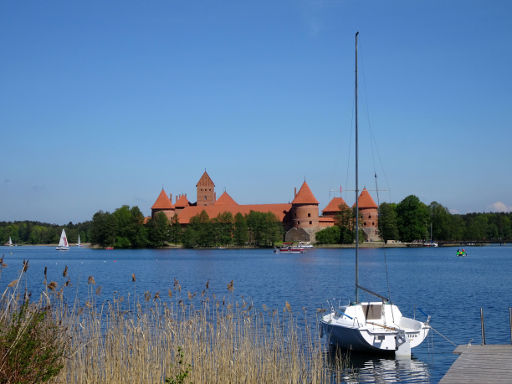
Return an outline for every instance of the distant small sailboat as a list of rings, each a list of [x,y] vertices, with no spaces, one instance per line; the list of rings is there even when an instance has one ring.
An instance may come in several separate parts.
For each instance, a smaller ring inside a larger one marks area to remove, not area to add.
[[[69,245],[66,234],[64,229],[63,229],[61,234],[58,246],[57,245],[56,250],[69,250]]]
[[[9,237],[8,243],[7,241],[5,244],[5,246],[10,246],[10,247],[14,246],[14,245],[10,236]]]
[[[80,235],[78,235],[78,238],[77,247],[82,247],[80,239]]]

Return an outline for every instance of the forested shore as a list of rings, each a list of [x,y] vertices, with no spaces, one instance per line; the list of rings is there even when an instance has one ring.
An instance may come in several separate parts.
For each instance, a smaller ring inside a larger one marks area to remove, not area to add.
[[[58,242],[61,231],[65,229],[70,243],[76,243],[79,235],[83,243],[87,242],[101,247],[132,248],[161,247],[172,245],[188,247],[271,247],[283,241],[284,229],[281,222],[271,213],[251,212],[247,215],[223,213],[211,219],[204,211],[191,219],[187,226],[180,225],[176,215],[170,220],[161,212],[148,221],[137,206],[131,207],[125,205],[111,213],[100,211],[96,212],[90,221],[74,224],[59,225],[32,221],[0,222],[0,244],[6,243],[10,236],[14,244],[53,244]],[[412,194],[398,203],[384,203],[380,204],[379,223],[379,231],[383,241],[392,240],[409,242],[433,239],[440,242],[512,242],[512,213],[481,213],[451,214],[447,208],[436,202],[427,205]],[[336,219],[336,226],[317,232],[317,242],[323,244],[351,244],[354,240],[353,228],[354,214],[352,209],[344,209]]]

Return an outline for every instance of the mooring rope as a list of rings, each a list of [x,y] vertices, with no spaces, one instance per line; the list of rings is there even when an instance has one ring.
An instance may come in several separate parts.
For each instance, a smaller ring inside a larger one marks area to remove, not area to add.
[[[446,336],[444,335],[433,327],[431,325],[430,328],[447,341],[456,347],[457,347],[457,344],[452,341]]]

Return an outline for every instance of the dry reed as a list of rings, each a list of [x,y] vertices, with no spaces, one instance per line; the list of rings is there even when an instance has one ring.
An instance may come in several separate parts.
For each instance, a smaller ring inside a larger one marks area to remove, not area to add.
[[[309,324],[299,328],[289,303],[285,303],[283,312],[267,310],[257,313],[252,304],[243,300],[241,304],[233,299],[233,281],[228,284],[228,296],[218,300],[213,294],[204,293],[194,301],[195,294],[188,293],[184,299],[180,294],[181,286],[178,281],[174,281],[174,296],[170,288],[164,301],[157,292],[154,296],[146,291],[140,301],[137,297],[125,299],[122,295],[98,304],[91,285],[95,284],[94,276],[88,278],[89,296],[85,305],[79,305],[77,300],[73,306],[65,306],[63,298],[48,283],[40,297],[40,305],[51,305],[55,322],[65,328],[66,353],[62,370],[51,382],[58,383],[163,383],[187,370],[183,383],[329,383],[343,368],[343,363],[330,364],[318,335]]]

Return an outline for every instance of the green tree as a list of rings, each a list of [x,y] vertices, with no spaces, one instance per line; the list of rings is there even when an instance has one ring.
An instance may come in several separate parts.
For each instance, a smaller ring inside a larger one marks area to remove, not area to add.
[[[355,224],[355,209],[352,209],[346,205],[340,205],[340,210],[335,219],[335,223],[340,229],[340,237],[338,242],[344,244],[352,244],[355,240],[355,234],[354,230]],[[364,238],[360,236],[361,240]]]
[[[233,239],[234,223],[233,215],[229,212],[220,213],[214,220],[212,224],[214,229],[215,243],[221,245],[229,245],[233,243]]]
[[[397,219],[399,235],[401,241],[410,242],[414,240],[422,240],[426,239],[427,233],[427,223],[429,223],[430,217],[428,207],[423,203],[415,195],[410,195],[401,201],[397,206]]]
[[[283,234],[283,230],[282,223],[278,220],[274,214],[270,212],[266,213],[261,212],[251,211],[246,217],[249,235],[249,244],[261,247],[266,247],[273,246],[278,241],[282,240]]]
[[[483,214],[467,214],[466,217],[466,230],[464,238],[468,241],[484,241],[488,239],[489,228],[488,227],[488,219],[487,215]]]
[[[171,243],[176,244],[180,243],[182,240],[182,228],[180,223],[179,222],[178,216],[176,213],[172,218],[170,224],[170,237],[169,239]]]
[[[316,242],[319,244],[335,244],[340,243],[341,235],[341,230],[339,226],[335,225],[336,226],[329,227],[322,230],[316,233]]]
[[[458,241],[465,240],[465,235],[466,229],[465,222],[462,216],[453,214],[449,218],[449,232],[450,234],[447,240]]]
[[[215,244],[215,240],[214,235],[208,214],[203,210],[200,214],[195,216],[191,218],[189,223],[186,228],[183,235],[183,245],[188,248],[197,247],[210,247]]]
[[[89,238],[92,244],[96,244],[102,246],[113,246],[115,242],[116,238],[116,221],[112,214],[108,212],[99,211],[94,214],[90,228]]]
[[[397,213],[397,205],[394,203],[381,203],[379,210],[379,230],[381,238],[385,241],[392,240],[398,240],[399,238],[398,226]]]
[[[248,231],[248,227],[246,219],[241,213],[236,213],[234,220],[235,220],[234,225],[234,243],[239,246],[245,246],[248,242],[249,236]]]
[[[451,215],[447,208],[438,203],[434,201],[429,206],[430,215],[432,226],[432,238],[435,240],[440,240],[444,241],[452,239],[454,236],[452,225]]]
[[[152,219],[148,222],[148,232],[149,242],[152,247],[160,247],[164,246],[169,237],[169,232],[170,228],[168,220],[166,216],[163,212],[157,212]]]

